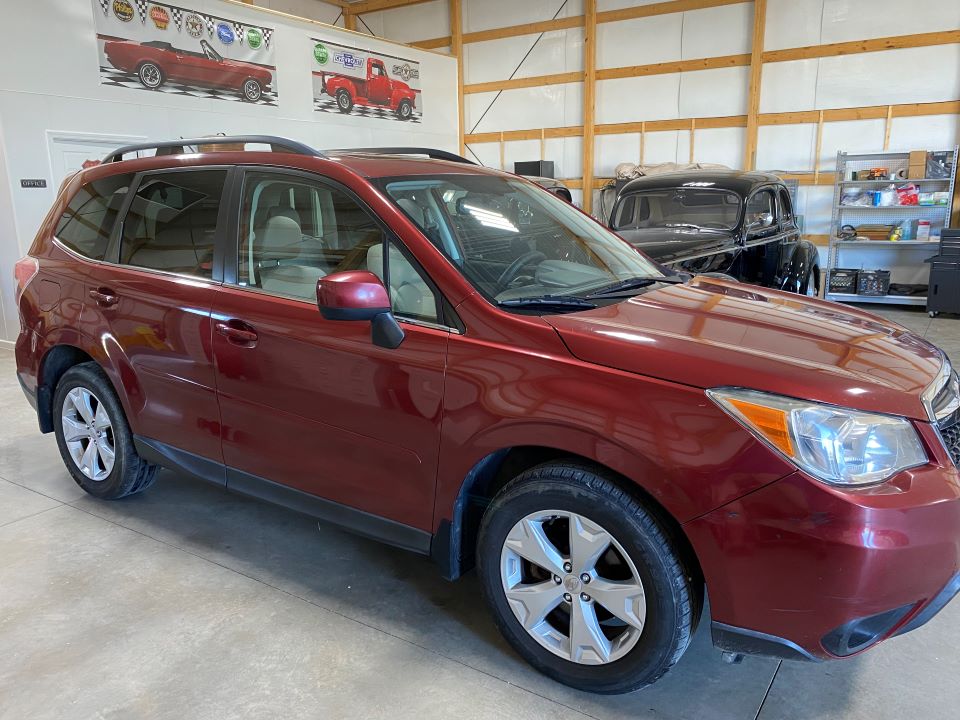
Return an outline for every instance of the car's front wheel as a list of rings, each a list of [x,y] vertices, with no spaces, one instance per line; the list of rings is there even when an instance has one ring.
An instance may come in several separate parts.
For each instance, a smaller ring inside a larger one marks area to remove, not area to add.
[[[110,383],[99,366],[92,362],[75,366],[67,371],[58,383],[54,398],[54,429],[59,449],[69,472],[79,486],[92,495],[102,499],[118,499],[145,489],[154,481],[158,467],[142,459],[134,448],[133,437],[119,401]]]
[[[243,95],[245,100],[251,102],[257,102],[261,99],[263,92],[262,85],[256,79],[250,78],[244,82],[242,87]]]
[[[679,550],[669,532],[639,500],[605,475],[576,464],[556,463],[534,467],[507,485],[494,499],[484,516],[478,546],[478,567],[485,596],[503,635],[530,664],[554,679],[581,690],[609,694],[633,691],[654,682],[679,660],[689,643],[700,613],[700,583],[685,566]]]
[[[144,62],[138,68],[137,72],[138,78],[142,85],[149,89],[157,89],[163,84],[165,77],[160,67],[154,63],[150,62]]]

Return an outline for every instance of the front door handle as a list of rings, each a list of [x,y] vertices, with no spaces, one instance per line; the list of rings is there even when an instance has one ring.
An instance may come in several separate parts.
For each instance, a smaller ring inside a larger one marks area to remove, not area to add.
[[[108,307],[116,305],[119,301],[119,297],[109,288],[101,287],[90,290],[89,294],[91,298],[95,300],[97,304],[103,307]]]
[[[253,347],[256,343],[258,339],[258,335],[253,327],[239,320],[232,320],[228,321],[218,321],[215,326],[216,331],[223,336],[230,342],[237,345],[245,347]]]

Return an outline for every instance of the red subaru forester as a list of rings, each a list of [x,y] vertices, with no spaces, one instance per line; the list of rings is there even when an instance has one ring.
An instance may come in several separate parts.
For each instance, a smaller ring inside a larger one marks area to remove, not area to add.
[[[75,482],[97,498],[118,499],[149,487],[160,466],[281,504],[431,557],[451,580],[476,565],[488,604],[504,636],[529,662],[558,681],[593,692],[618,693],[653,683],[678,661],[690,641],[709,591],[713,644],[726,651],[815,661],[849,656],[929,621],[960,588],[960,397],[956,375],[941,351],[901,327],[855,309],[719,279],[672,274],[564,201],[518,177],[482,168],[447,153],[411,148],[318,152],[293,141],[257,135],[126,147],[66,181],[29,252],[15,267],[22,329],[16,347],[18,376],[45,432],[53,432]],[[265,150],[190,152],[195,145],[224,142]],[[153,148],[156,156],[124,160],[124,155]]]

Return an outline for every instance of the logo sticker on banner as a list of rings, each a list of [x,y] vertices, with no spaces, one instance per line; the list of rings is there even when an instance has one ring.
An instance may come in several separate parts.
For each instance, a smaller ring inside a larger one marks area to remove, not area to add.
[[[270,41],[274,29],[263,27],[249,27],[235,18],[211,15],[187,6],[179,6],[153,0],[89,0],[93,6],[101,86],[176,95],[176,103],[187,103],[213,99],[272,106],[278,105],[275,54]],[[130,22],[139,16],[143,23]]]
[[[203,19],[197,14],[191,13],[185,17],[184,23],[187,33],[194,38],[199,38],[203,36],[204,23]]]
[[[128,22],[132,20],[134,16],[134,9],[131,3],[127,0],[114,0],[113,5],[113,11],[115,16],[120,20],[124,22]]]
[[[217,35],[219,39],[223,44],[228,45],[232,44],[236,38],[234,32],[227,23],[222,22],[216,25],[216,29]]]
[[[327,63],[329,59],[329,54],[325,46],[321,43],[317,43],[314,48],[314,56],[316,60],[319,64],[323,65]]]
[[[150,17],[156,27],[161,30],[166,30],[169,24],[170,17],[167,11],[160,6],[154,5],[150,11]]]
[[[363,60],[360,58],[355,56],[349,52],[341,52],[334,55],[334,62],[339,64],[347,68],[360,68],[363,64]]]

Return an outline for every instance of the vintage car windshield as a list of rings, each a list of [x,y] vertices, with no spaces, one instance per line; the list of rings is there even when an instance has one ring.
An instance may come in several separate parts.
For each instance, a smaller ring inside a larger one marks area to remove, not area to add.
[[[201,41],[201,46],[208,59],[218,62],[222,62],[223,58],[206,40]]]
[[[723,189],[678,187],[634,192],[621,196],[614,211],[612,227],[617,230],[628,230],[654,228],[689,227],[696,229],[730,230],[736,227],[740,216],[742,201],[736,193]]]
[[[666,277],[660,266],[561,199],[525,180],[475,174],[445,175],[382,179],[381,185],[392,200],[486,297],[496,302],[516,301],[532,298],[576,298],[632,280]]]

